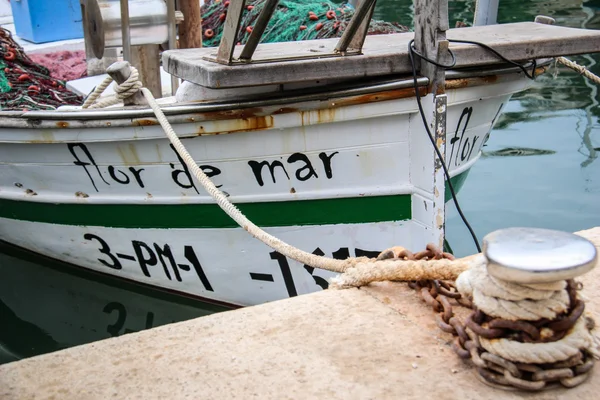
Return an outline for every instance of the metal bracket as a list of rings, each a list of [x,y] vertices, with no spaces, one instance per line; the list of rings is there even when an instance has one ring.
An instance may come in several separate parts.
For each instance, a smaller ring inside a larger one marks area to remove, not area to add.
[[[359,4],[356,12],[338,43],[335,49],[336,52],[346,54],[350,53],[354,54],[358,54],[362,53],[362,49],[370,24],[377,0],[362,0]]]
[[[234,50],[238,33],[241,23],[242,14],[246,1],[244,0],[230,0],[226,19],[224,24],[224,28],[217,54],[216,61],[220,63],[228,65],[232,64]]]
[[[267,0],[261,12],[258,17],[251,34],[241,53],[240,60],[244,60],[250,61],[257,47],[279,1],[280,0]]]
[[[122,31],[123,53],[123,60],[127,61],[131,61],[130,28],[129,11],[129,7],[128,0],[120,0],[121,14],[121,27]]]

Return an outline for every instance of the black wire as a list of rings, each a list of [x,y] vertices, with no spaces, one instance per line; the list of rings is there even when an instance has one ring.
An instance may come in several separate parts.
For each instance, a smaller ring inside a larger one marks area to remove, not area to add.
[[[414,58],[415,54],[421,59],[439,67],[446,69],[453,68],[456,64],[456,59],[454,54],[449,48],[448,51],[452,57],[452,61],[450,65],[444,65],[428,58],[418,52],[413,45],[414,39],[409,42],[409,56],[411,64],[415,94],[419,111],[429,138],[440,161],[452,196],[453,201],[460,216],[463,222],[469,231],[478,251],[481,252],[481,248],[477,238],[472,228],[462,210],[458,202],[456,193],[453,186],[447,166],[441,153],[429,128],[425,114],[421,102],[421,98],[418,87],[416,68]],[[524,65],[518,63],[508,59],[503,56],[495,50],[485,44],[473,41],[463,40],[450,40],[448,42],[472,44],[477,45],[491,52],[504,61],[509,64],[514,65],[521,69],[524,74],[530,79],[535,79],[536,61],[532,59],[532,73],[528,72]]]
[[[532,71],[533,72],[529,73],[524,65],[508,59],[502,55],[494,49],[482,43],[474,41],[465,40],[447,39],[451,43],[460,43],[471,44],[479,46],[493,53],[499,58],[507,63],[515,66],[521,69],[524,74],[530,79],[535,79],[535,73],[537,66],[536,60],[534,58],[531,62],[532,66]],[[453,54],[449,48],[449,52],[453,55]]]
[[[456,59],[454,54],[449,48],[448,51],[452,58],[452,62],[448,65],[444,65],[437,62],[425,56],[417,51],[413,45],[414,41],[414,39],[410,41],[409,46],[410,51],[416,55],[420,58],[432,64],[442,68],[449,69],[455,66],[456,64]]]

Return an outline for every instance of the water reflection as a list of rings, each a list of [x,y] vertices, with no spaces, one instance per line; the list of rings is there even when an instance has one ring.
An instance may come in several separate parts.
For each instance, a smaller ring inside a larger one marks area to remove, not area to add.
[[[581,145],[578,151],[587,158],[580,165],[585,168],[591,164],[598,156],[598,148],[600,144],[600,139],[597,132],[600,115],[600,95],[597,85],[564,66],[559,64],[551,67],[550,72],[538,78],[538,82],[529,90],[514,96],[513,100],[519,102],[520,108],[512,112],[505,112],[494,128],[498,130],[506,129],[516,122],[533,122],[548,118],[554,118],[559,111],[572,110],[577,113],[578,121],[575,128],[581,139]],[[596,0],[587,2],[575,1],[529,2],[536,3],[535,13],[539,14],[548,15],[555,18],[558,25],[590,29],[600,29],[600,1]],[[596,75],[600,75],[599,55],[595,54],[569,57],[573,61],[585,66]],[[505,21],[513,19],[500,12],[501,17]],[[528,20],[523,15],[519,14],[518,20]],[[507,10],[505,2],[501,2],[503,6],[500,10]],[[526,7],[526,10],[535,11]]]
[[[502,149],[493,151],[482,151],[482,158],[493,157],[506,157],[525,156],[529,156],[546,155],[555,154],[557,151],[532,148],[522,147],[507,147]]]
[[[184,299],[84,271],[75,272],[71,267],[6,245],[0,245],[0,364],[28,357],[170,323],[198,317],[225,310],[219,307]]]
[[[519,110],[505,113],[496,124],[496,129],[505,129],[517,122],[532,122],[554,117],[557,110],[584,110],[582,130],[582,143],[594,143],[591,137],[593,125],[598,123],[600,115],[600,97],[597,86],[566,67],[559,66],[551,68],[551,72],[538,77],[534,87],[527,91],[516,95],[512,99],[520,103]],[[556,0],[550,1],[528,0],[501,0],[498,12],[498,23],[533,21],[537,15],[546,15],[554,18],[557,25],[590,29],[600,29],[600,0],[583,1],[579,0]],[[413,14],[412,0],[379,0],[375,18],[397,21],[410,26]],[[459,22],[472,23],[475,5],[475,0],[455,0],[449,2],[450,27]],[[574,56],[569,58],[585,66],[596,74],[600,75],[599,55]],[[597,145],[584,145],[590,157],[587,164],[597,157],[594,149]]]

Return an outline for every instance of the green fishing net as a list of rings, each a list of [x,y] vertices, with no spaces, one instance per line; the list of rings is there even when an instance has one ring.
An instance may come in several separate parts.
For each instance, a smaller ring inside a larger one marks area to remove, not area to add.
[[[265,43],[295,41],[326,38],[340,37],[354,14],[354,8],[345,2],[336,3],[329,1],[318,1],[280,0],[271,18],[260,42]],[[230,1],[220,0],[207,0],[202,8],[203,46],[210,47],[219,45],[228,8]],[[238,43],[245,44],[260,13],[264,7],[266,0],[249,0],[242,16],[241,28],[237,38]],[[376,20],[370,22],[369,34],[381,34],[407,32],[408,28],[399,24]]]
[[[5,93],[9,91],[11,89],[9,85],[8,80],[4,72],[5,67],[6,69],[6,65],[4,62],[0,61],[0,93]],[[1,109],[1,104],[0,107]]]

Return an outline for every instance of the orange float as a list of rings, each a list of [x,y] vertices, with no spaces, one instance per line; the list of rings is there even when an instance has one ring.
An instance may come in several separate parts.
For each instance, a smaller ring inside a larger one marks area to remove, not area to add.
[[[16,54],[12,51],[8,50],[4,56],[4,59],[8,61],[12,61],[16,59]]]

